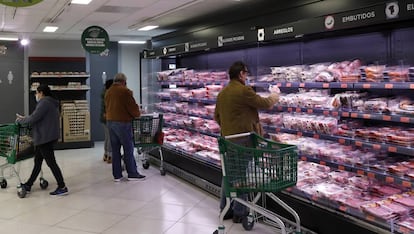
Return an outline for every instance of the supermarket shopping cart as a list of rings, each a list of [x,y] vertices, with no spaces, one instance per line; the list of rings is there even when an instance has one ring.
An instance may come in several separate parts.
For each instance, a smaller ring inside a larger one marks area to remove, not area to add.
[[[254,227],[254,222],[261,218],[268,220],[283,233],[301,233],[300,219],[297,213],[290,207],[276,196],[273,192],[278,192],[284,189],[295,185],[297,180],[297,147],[292,145],[283,144],[274,142],[261,137],[254,133],[243,133],[224,137],[219,137],[218,141],[221,159],[224,187],[226,199],[226,205],[220,214],[220,225],[214,233],[223,234],[225,230],[223,219],[229,208],[232,200],[236,201],[249,208],[249,215],[243,218],[242,223],[245,230],[250,230]],[[278,215],[262,206],[255,204],[263,194],[270,198],[290,213],[295,219],[294,225],[286,225]],[[256,194],[251,202],[242,199],[237,196],[247,193]],[[257,214],[261,214],[260,218]]]
[[[6,161],[2,164],[0,164],[1,175],[0,180],[0,187],[4,189],[7,187],[7,181],[4,175],[4,170],[7,168],[11,168],[12,173],[16,175],[18,179],[17,193],[20,198],[24,198],[27,192],[21,186],[21,180],[19,174],[19,165],[15,165],[16,163],[25,159],[30,158],[34,156],[34,147],[32,141],[31,132],[31,128],[15,123],[5,124],[0,125],[0,157],[4,157]],[[40,187],[45,190],[48,186],[48,181],[43,178],[43,175],[41,171],[40,180]]]
[[[163,115],[159,113],[153,113],[151,114],[144,114],[137,118],[133,120],[132,124],[133,126],[134,144],[137,149],[138,157],[142,160],[142,164],[144,169],[149,169],[149,162],[148,153],[153,150],[157,148],[159,152],[160,158],[160,174],[165,176],[166,172],[163,166],[163,156],[161,147],[163,143],[164,133],[162,132],[163,120]]]

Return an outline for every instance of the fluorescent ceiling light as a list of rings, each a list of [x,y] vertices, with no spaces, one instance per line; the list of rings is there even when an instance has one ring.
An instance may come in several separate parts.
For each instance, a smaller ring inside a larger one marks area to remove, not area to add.
[[[59,28],[56,26],[46,26],[43,30],[43,32],[54,32]]]
[[[147,42],[143,41],[118,41],[119,44],[144,44]]]
[[[18,38],[16,37],[0,37],[0,41],[18,41]]]
[[[147,31],[152,30],[159,27],[160,26],[156,26],[150,25],[148,26],[147,26],[137,29],[140,31]]]
[[[71,3],[74,4],[80,4],[85,5],[89,4],[92,0],[72,0]]]

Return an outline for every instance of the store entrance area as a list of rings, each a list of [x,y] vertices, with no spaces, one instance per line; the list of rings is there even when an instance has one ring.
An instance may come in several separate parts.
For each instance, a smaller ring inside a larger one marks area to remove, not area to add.
[[[44,163],[43,168],[44,176],[49,182],[49,186],[46,190],[42,190],[37,181],[32,188],[31,193],[21,200],[16,193],[17,178],[11,174],[9,169],[5,169],[5,175],[8,182],[8,188],[0,190],[0,233],[17,234],[70,234],[91,234],[95,233],[108,234],[131,234],[144,233],[159,234],[163,233],[170,234],[212,234],[219,224],[218,211],[219,202],[217,198],[170,174],[164,176],[160,175],[158,168],[152,166],[147,170],[143,170],[140,164],[139,171],[146,175],[146,181],[131,181],[113,182],[110,164],[102,161],[103,143],[97,142],[93,148],[70,150],[56,150],[56,158],[61,167],[70,195],[60,197],[50,196],[49,191],[55,189],[56,183],[48,167]],[[227,234],[248,233],[253,234],[257,233],[266,234],[276,232],[268,226],[257,223],[252,230],[248,232],[244,230],[241,224],[233,224],[231,220],[225,222]],[[29,175],[33,164],[33,159],[28,159],[15,164],[20,170],[19,174],[24,181]]]

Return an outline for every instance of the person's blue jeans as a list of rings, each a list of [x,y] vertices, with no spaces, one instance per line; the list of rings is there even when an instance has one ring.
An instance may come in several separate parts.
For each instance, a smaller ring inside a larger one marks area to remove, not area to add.
[[[122,178],[121,152],[121,145],[123,148],[124,153],[123,158],[125,164],[128,177],[133,177],[139,174],[137,170],[136,162],[134,156],[134,152],[133,131],[131,122],[127,122],[107,121],[112,149],[112,170],[114,178],[117,179]]]

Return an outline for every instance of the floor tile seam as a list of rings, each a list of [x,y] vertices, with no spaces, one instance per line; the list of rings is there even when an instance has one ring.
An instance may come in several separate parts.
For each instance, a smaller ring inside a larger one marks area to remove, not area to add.
[[[106,231],[107,229],[101,232],[93,232],[81,229],[74,228],[70,227],[71,228],[64,226],[59,226],[59,224],[60,224],[68,220],[68,219],[73,217],[81,213],[82,212],[90,212],[95,213],[102,214],[102,212],[100,212],[89,210],[83,210],[78,213],[66,218],[66,219],[54,225],[53,226],[53,227],[65,229],[69,230],[73,230],[92,233],[102,233]],[[117,220],[114,224],[107,228],[109,229],[116,224],[120,222],[125,219],[126,215],[119,215],[119,214],[116,216],[121,216],[118,221]],[[113,214],[112,214],[110,215],[115,215]],[[105,214],[107,214],[106,212]]]
[[[79,211],[59,221],[54,224],[50,225],[51,224],[41,224],[43,225],[51,227],[58,227],[58,226],[57,225],[62,222],[63,222],[68,219],[77,215],[83,211],[81,211],[76,209],[72,209],[72,210],[77,211]],[[35,224],[37,223],[24,222],[22,223],[31,224]],[[17,221],[10,220],[12,221],[17,223]],[[59,227],[59,228],[63,228],[61,227]],[[23,221],[18,221],[21,222]]]

